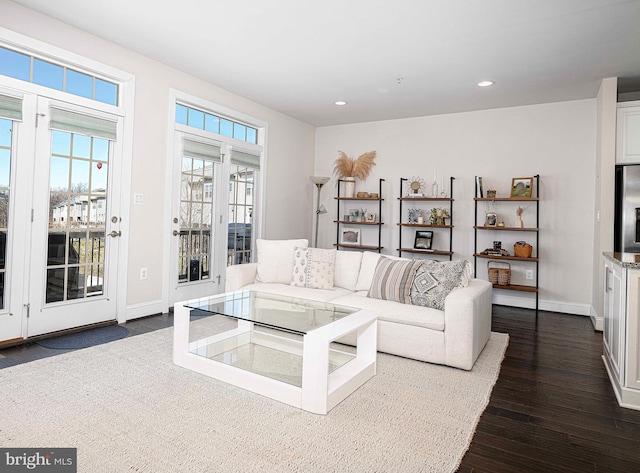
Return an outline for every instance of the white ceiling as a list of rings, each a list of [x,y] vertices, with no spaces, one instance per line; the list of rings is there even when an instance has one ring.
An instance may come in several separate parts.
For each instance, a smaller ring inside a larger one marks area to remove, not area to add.
[[[600,79],[613,76],[640,79],[640,0],[224,0],[14,0],[19,3],[186,72],[307,123],[320,126],[420,116],[596,97]],[[478,88],[476,82],[487,79],[496,81],[494,87]],[[334,106],[336,100],[348,100],[348,106]]]

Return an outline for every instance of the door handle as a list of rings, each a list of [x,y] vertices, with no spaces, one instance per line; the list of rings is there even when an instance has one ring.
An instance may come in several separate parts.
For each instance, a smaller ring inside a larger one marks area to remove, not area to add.
[[[175,230],[173,230],[172,234],[174,235],[172,236],[177,236],[179,235],[179,231]]]
[[[114,230],[110,232],[110,236],[114,238],[122,236],[121,235],[121,231],[117,231],[117,232]]]

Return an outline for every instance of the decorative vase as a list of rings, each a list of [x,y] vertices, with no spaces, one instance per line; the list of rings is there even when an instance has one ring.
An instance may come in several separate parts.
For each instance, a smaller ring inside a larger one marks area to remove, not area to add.
[[[523,222],[520,216],[517,216],[515,224],[516,229],[517,228],[523,228]]]
[[[438,184],[436,180],[435,179],[432,185],[432,198],[438,198]]]
[[[354,198],[355,196],[355,177],[346,177],[344,178],[345,184],[345,193],[344,197],[350,198]]]

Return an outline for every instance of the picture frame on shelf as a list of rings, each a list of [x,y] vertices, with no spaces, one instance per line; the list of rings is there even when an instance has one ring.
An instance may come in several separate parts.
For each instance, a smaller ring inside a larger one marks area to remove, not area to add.
[[[487,212],[485,216],[485,221],[484,226],[487,227],[497,227],[497,220],[498,220],[496,212]]]
[[[417,224],[420,216],[422,215],[421,209],[419,209],[412,208],[407,210],[408,216],[407,222]]]
[[[362,220],[363,215],[361,215],[361,213],[360,209],[349,209],[349,217],[348,221],[351,222],[361,222]]]
[[[432,249],[433,231],[416,231],[414,243],[414,249],[428,250]]]
[[[377,221],[376,218],[377,217],[376,213],[368,212],[368,210],[365,214],[365,222],[370,223],[374,223]]]
[[[340,238],[340,243],[350,245],[360,245],[361,239],[361,234],[360,229],[354,228],[345,228],[347,227],[341,229]]]
[[[511,192],[510,194],[511,198],[522,198],[520,197],[530,198],[532,195],[533,177],[525,177],[521,178],[512,178]]]

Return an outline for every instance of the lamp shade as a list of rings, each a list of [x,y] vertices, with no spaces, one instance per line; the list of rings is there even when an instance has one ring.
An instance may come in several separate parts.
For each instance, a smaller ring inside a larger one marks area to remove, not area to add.
[[[318,176],[310,176],[310,178],[314,184],[315,184],[320,187],[327,183],[330,179],[330,177]]]

